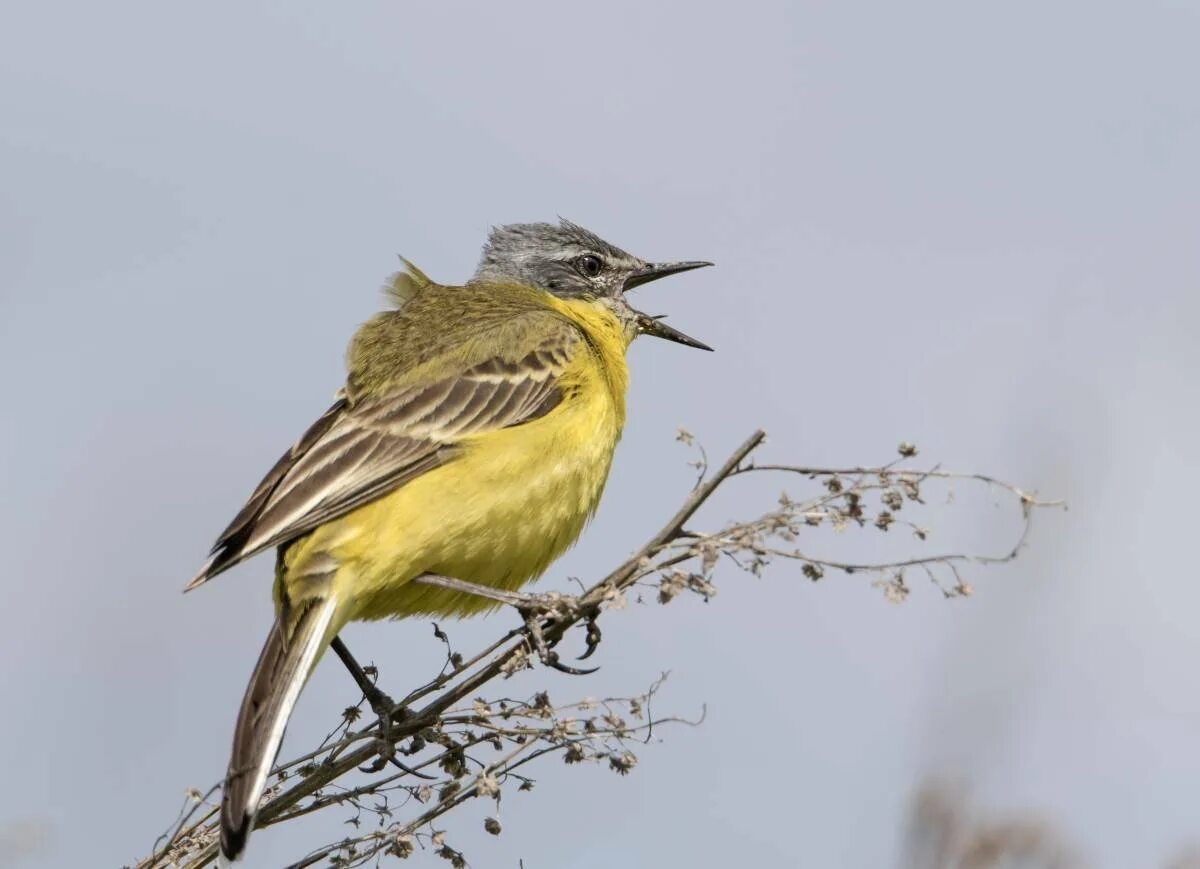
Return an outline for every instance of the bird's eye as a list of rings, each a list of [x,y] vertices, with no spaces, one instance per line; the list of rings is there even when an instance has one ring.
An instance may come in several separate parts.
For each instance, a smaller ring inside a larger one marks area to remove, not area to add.
[[[603,268],[603,263],[600,258],[592,254],[587,254],[580,257],[576,260],[576,269],[584,276],[590,278],[594,278],[598,276]]]

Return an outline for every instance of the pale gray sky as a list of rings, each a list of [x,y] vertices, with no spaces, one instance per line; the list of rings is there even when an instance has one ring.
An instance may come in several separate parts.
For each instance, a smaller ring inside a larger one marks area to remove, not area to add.
[[[542,584],[559,588],[624,556],[690,485],[675,426],[685,424],[717,455],[760,425],[772,434],[767,456],[815,464],[883,461],[904,438],[949,467],[987,471],[1071,501],[1070,513],[1045,516],[1017,565],[971,572],[977,595],[951,604],[923,585],[899,608],[854,576],[813,584],[782,568],[761,582],[731,574],[714,602],[636,608],[608,619],[596,678],[546,680],[562,697],[637,689],[670,668],[662,705],[686,714],[708,703],[708,723],[645,749],[633,776],[547,764],[540,789],[504,803],[505,835],[486,838],[469,813],[454,831],[476,867],[730,866],[879,867],[895,863],[909,795],[929,772],[964,776],[989,808],[1043,812],[1100,868],[1151,865],[1200,835],[1195,538],[1200,304],[1200,7],[1191,2],[914,3],[556,4],[11,3],[0,15],[0,431],[0,529],[8,626],[0,635],[5,787],[0,794],[0,834],[41,836],[22,867],[112,866],[143,854],[190,787],[221,776],[237,702],[269,619],[269,557],[256,560],[185,599],[178,591],[261,473],[327,403],[340,381],[344,341],[381,302],[377,289],[400,252],[443,281],[466,278],[490,223],[570,217],[646,258],[710,258],[719,266],[646,289],[647,305],[718,349],[710,355],[643,340],[633,350],[629,425],[599,519]],[[436,650],[421,622],[355,627],[347,639],[382,665],[389,688],[426,675]],[[346,677],[326,662],[303,699],[288,743],[295,747],[353,698]],[[947,545],[1003,545],[990,502],[968,500],[936,532]],[[256,835],[248,866],[273,866],[319,842],[337,824]],[[774,487],[737,489],[707,514],[712,524],[770,503]],[[492,624],[452,626],[460,646],[498,629]],[[767,718],[770,739],[747,729]]]

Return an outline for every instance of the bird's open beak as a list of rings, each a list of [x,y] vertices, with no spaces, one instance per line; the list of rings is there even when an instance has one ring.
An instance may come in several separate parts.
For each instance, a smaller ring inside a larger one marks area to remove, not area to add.
[[[679,262],[649,264],[631,274],[625,281],[624,290],[627,291],[660,278],[712,265],[709,261],[683,261]],[[662,322],[662,315],[653,316],[637,312],[637,326],[640,333],[661,338],[695,348],[711,351],[712,348]]]
[[[651,316],[637,311],[637,326],[640,333],[661,338],[691,347],[709,351],[713,349],[707,345],[677,330],[663,322],[661,317],[665,315]]]

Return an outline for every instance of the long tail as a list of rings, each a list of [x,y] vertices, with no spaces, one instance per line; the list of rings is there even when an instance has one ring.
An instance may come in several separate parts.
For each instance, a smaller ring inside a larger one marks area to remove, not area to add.
[[[289,636],[285,637],[285,627],[277,621],[271,630],[249,683],[237,719],[231,757],[225,781],[221,813],[220,852],[226,862],[237,860],[244,851],[268,776],[277,756],[288,720],[307,678],[328,641],[328,630],[336,607],[333,597],[309,603]]]

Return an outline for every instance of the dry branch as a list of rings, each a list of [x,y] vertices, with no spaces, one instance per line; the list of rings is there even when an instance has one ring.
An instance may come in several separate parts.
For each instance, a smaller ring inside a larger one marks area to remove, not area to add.
[[[654,719],[648,710],[662,680],[637,696],[554,705],[543,691],[525,699],[483,698],[481,691],[538,661],[569,672],[553,648],[572,627],[585,626],[589,653],[601,640],[598,620],[604,611],[624,604],[626,593],[636,586],[652,586],[663,604],[686,590],[708,597],[715,593],[714,573],[722,557],[757,575],[776,559],[800,562],[802,574],[815,582],[829,570],[870,574],[891,600],[901,600],[910,592],[904,572],[917,569],[951,598],[971,592],[959,569],[965,562],[994,563],[1014,559],[1027,537],[1035,508],[1053,505],[1002,481],[981,475],[904,468],[916,449],[902,443],[898,460],[883,466],[830,469],[752,463],[749,458],[765,439],[759,430],[744,441],[717,470],[709,474],[706,453],[700,452],[697,483],[675,514],[638,551],[579,595],[543,595],[540,616],[527,619],[525,627],[510,630],[467,660],[447,649],[446,665],[436,677],[404,698],[392,720],[388,742],[381,739],[378,721],[354,730],[362,705],[345,710],[342,721],[320,746],[276,767],[257,820],[258,828],[294,820],[339,807],[350,808],[354,834],[316,849],[293,865],[361,866],[387,855],[402,857],[425,848],[459,867],[467,863],[432,823],[475,797],[499,801],[504,788],[533,786],[523,769],[545,754],[560,754],[566,762],[601,761],[623,775],[637,762],[632,746],[647,740],[655,725],[681,719]],[[997,489],[1019,503],[1023,523],[1018,542],[1005,553],[992,556],[955,552],[880,562],[848,562],[823,558],[794,544],[800,537],[825,524],[837,529],[908,527],[920,542],[929,533],[922,526],[896,515],[907,505],[923,505],[922,488],[929,480],[974,481]],[[715,532],[699,532],[686,527],[718,489],[736,477],[771,473],[798,476],[817,484],[819,492],[799,501],[783,495],[776,506],[756,519],[733,522]],[[216,858],[216,786],[204,795],[191,791],[186,809],[136,868],[202,867]],[[385,763],[397,753],[404,755],[403,767],[433,778],[429,781]],[[359,770],[370,772],[365,781],[352,784],[347,780]],[[489,817],[484,829],[499,834],[499,820]],[[679,440],[694,446],[692,437],[681,430]]]

